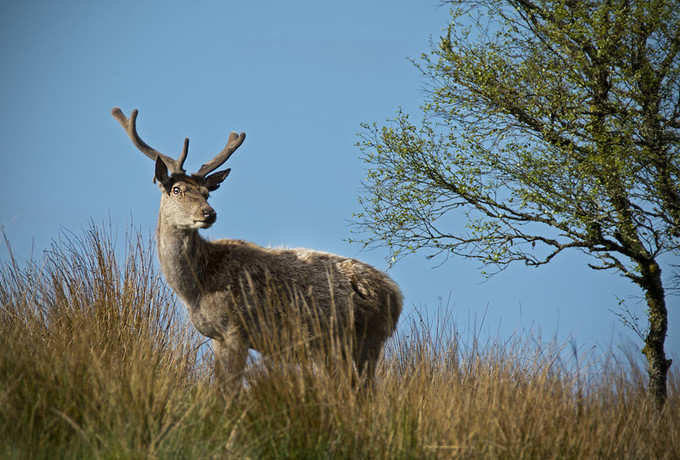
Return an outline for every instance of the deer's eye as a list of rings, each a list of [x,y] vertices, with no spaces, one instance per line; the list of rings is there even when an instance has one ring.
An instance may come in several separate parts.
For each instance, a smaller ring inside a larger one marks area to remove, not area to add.
[[[179,195],[181,192],[181,191],[180,187],[176,186],[175,185],[172,189],[173,194],[175,195]]]

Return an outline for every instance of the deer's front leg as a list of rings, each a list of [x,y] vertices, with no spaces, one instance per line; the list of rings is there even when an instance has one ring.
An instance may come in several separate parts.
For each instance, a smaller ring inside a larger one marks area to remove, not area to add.
[[[212,345],[215,357],[215,372],[219,383],[226,395],[233,397],[238,393],[241,387],[241,383],[248,355],[248,348],[241,334],[236,330],[229,330],[219,339],[212,339]]]

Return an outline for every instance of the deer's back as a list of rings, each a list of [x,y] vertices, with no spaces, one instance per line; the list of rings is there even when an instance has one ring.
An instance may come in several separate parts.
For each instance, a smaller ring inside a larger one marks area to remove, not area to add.
[[[301,303],[325,313],[324,318],[331,309],[343,313],[350,309],[357,322],[371,323],[371,327],[381,329],[386,337],[392,334],[401,309],[402,297],[398,287],[385,273],[357,260],[329,253],[301,248],[266,248],[240,240],[218,240],[211,243],[210,256],[207,262],[205,284],[214,287],[209,292],[205,292],[200,302],[201,318],[191,317],[199,331],[210,337],[213,332],[208,326],[201,327],[201,323],[228,323],[234,315],[247,316],[252,309],[263,306],[271,308],[274,301],[285,313],[287,306]]]

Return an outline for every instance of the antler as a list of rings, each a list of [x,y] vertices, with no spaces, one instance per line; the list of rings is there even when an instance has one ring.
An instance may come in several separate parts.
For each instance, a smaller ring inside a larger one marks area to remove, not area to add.
[[[238,134],[232,131],[229,136],[227,144],[223,150],[210,161],[202,165],[198,171],[193,175],[204,177],[209,173],[213,171],[223,164],[243,142],[245,139],[245,133]]]
[[[155,161],[159,156],[172,174],[184,174],[183,165],[188,152],[189,139],[185,138],[183,150],[178,160],[172,158],[163,154],[146,144],[139,136],[136,129],[136,120],[138,113],[137,108],[132,111],[129,120],[124,114],[120,108],[114,107],[112,110],[112,114],[118,121],[125,130],[136,147],[149,158]]]

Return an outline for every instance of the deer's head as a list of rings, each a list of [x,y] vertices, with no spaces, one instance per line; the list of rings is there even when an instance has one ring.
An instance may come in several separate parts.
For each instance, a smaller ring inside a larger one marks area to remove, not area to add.
[[[231,172],[229,168],[212,173],[221,166],[242,143],[245,138],[245,133],[237,134],[231,131],[226,147],[211,160],[201,166],[197,172],[188,175],[183,167],[188,152],[189,138],[185,139],[182,152],[177,160],[163,154],[146,144],[139,136],[136,130],[136,121],[138,110],[133,110],[129,120],[118,107],[112,109],[112,114],[124,128],[135,146],[148,157],[155,161],[155,169],[154,182],[157,183],[162,192],[160,213],[166,223],[180,229],[188,229],[209,228],[216,220],[216,213],[207,201],[210,192],[216,190]]]

